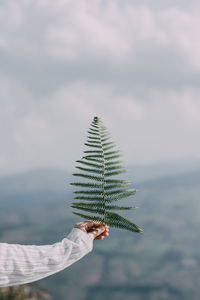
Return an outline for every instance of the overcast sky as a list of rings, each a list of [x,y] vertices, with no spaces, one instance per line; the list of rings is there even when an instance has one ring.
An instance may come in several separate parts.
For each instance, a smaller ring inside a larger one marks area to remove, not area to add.
[[[152,0],[137,1],[133,0],[31,0],[0,0],[0,132],[1,136],[0,149],[0,175],[45,167],[57,167],[72,170],[75,160],[80,158],[84,149],[83,144],[86,138],[86,132],[94,115],[100,116],[112,134],[113,138],[123,153],[127,163],[147,164],[184,159],[200,159],[200,101],[199,97],[200,85],[200,1]]]

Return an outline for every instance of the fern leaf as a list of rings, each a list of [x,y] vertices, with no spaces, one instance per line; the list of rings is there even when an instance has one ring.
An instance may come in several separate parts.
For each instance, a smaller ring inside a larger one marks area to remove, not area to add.
[[[102,154],[103,152],[103,150],[87,150],[83,152],[86,153],[93,153]]]
[[[103,195],[103,194],[102,190],[88,190],[90,191],[86,190],[80,190],[78,191],[74,191],[75,194],[81,194],[96,195]]]
[[[97,133],[99,133],[99,130],[97,129],[90,128],[90,131]]]
[[[134,206],[123,206],[111,205],[107,205],[105,206],[106,210],[133,210],[137,208]]]
[[[74,197],[74,199],[79,200],[94,201],[103,201],[103,196],[99,197],[97,197],[91,196],[93,197],[87,196],[76,196],[78,197]]]
[[[104,163],[104,160],[102,159],[96,158],[98,159],[89,157],[83,157],[83,159],[84,159],[95,162],[100,163]]]
[[[103,137],[102,142],[104,138],[111,138],[111,137],[110,133],[103,133],[102,135],[101,133],[101,137],[102,139]]]
[[[100,141],[100,137],[87,136],[88,139],[92,140],[96,140]]]
[[[111,151],[109,152],[104,152],[104,155],[107,156],[108,156],[119,153],[121,151]]]
[[[106,179],[104,180],[105,184],[130,184],[130,181],[125,180],[113,179]]]
[[[90,163],[86,161],[80,160],[75,161],[78,162],[78,163],[93,167],[98,169],[98,168],[102,169],[103,168],[103,164],[99,165],[99,164]]]
[[[129,197],[135,194],[137,192],[134,190],[132,191],[130,191],[122,193],[116,196],[109,196],[109,195],[105,197],[106,202],[110,202],[117,201],[121,200],[121,199]]]
[[[77,207],[76,205],[72,205],[71,207],[80,209],[81,210],[82,210],[95,213],[103,215],[104,213],[104,209],[95,207],[89,207],[91,208],[87,207],[83,207],[81,206]]]
[[[105,165],[106,167],[109,166],[116,165],[124,162],[121,160],[117,160],[119,161],[111,161],[109,162],[105,161]]]
[[[136,190],[134,189],[117,189],[119,190],[109,191],[105,194],[108,196],[113,195],[124,193],[126,192],[127,193],[131,192],[129,193],[134,193],[130,195],[134,195],[136,192]]]
[[[126,167],[121,165],[117,165],[117,166],[110,167],[106,167],[105,170],[106,171],[110,171],[119,169],[123,169],[126,170]]]
[[[104,175],[106,177],[112,176],[127,172],[127,170],[125,169],[121,169],[123,170],[119,170],[114,172],[105,172]]]
[[[102,184],[92,183],[83,183],[77,182],[73,182],[69,184],[72,184],[70,185],[82,187],[93,188],[101,188],[102,190]]]
[[[101,142],[100,141],[92,140],[87,140],[87,143],[92,144],[96,144],[101,145]]]
[[[87,159],[90,158],[88,159],[93,158],[103,158],[103,154],[95,154],[91,155],[88,155],[83,157],[83,159]]]
[[[99,145],[87,143],[85,143],[85,145],[90,147],[97,148],[101,149],[102,147]]]
[[[88,133],[96,136],[99,136],[99,134],[95,132],[93,132],[89,130]]]
[[[78,190],[74,191],[75,195],[74,200],[79,200],[82,202],[73,202],[71,206],[76,209],[92,213],[93,215],[87,215],[76,212],[72,212],[76,215],[86,219],[99,221],[114,227],[142,233],[142,230],[137,225],[117,214],[111,211],[118,211],[135,209],[135,206],[124,206],[109,204],[131,196],[136,193],[136,189],[128,189],[123,187],[130,185],[130,181],[119,179],[113,179],[112,177],[120,174],[126,172],[126,168],[121,164],[124,162],[118,159],[122,156],[120,151],[112,149],[116,147],[116,145],[111,139],[111,135],[107,128],[103,124],[100,118],[96,117],[95,116],[88,131],[87,141],[84,146],[89,147],[89,150],[84,150],[85,155],[81,159],[76,161],[79,165],[75,167],[83,172],[81,173],[75,173],[72,175],[86,179],[92,180],[89,182],[72,182],[71,185],[82,188]],[[100,217],[95,215],[96,214],[102,215]],[[107,178],[111,176],[111,180]]]
[[[95,129],[99,129],[99,127],[93,123],[90,125]]]
[[[95,173],[103,175],[104,173],[104,171],[103,170],[86,168],[81,167],[77,166],[75,167],[79,169],[80,169],[80,170],[92,173]]]
[[[100,223],[105,224],[104,219],[98,216],[93,216],[95,215],[92,216],[79,213],[75,212],[72,211],[72,213],[81,217],[88,220],[92,220],[102,222]]]
[[[72,207],[75,208],[86,208],[90,209],[93,208],[104,209],[104,204],[102,203],[97,202],[91,203],[84,203],[80,202],[78,203],[72,203]],[[135,207],[121,206],[113,205],[107,205],[105,206],[106,210],[132,210],[137,208]]]
[[[107,157],[106,155],[105,159],[106,161],[113,160],[113,159],[121,157],[123,155],[114,155]]]
[[[112,184],[104,186],[104,190],[106,190],[106,191],[111,189],[123,187],[131,184],[129,183],[131,182],[128,182],[124,183]]]
[[[117,214],[112,212],[113,213],[107,212],[106,215],[106,221],[110,226],[117,227],[123,229],[127,229],[136,232],[143,233],[143,231],[140,227],[124,218],[121,216]]]
[[[107,136],[101,139],[102,142],[104,142],[108,140],[111,138],[111,136]],[[102,136],[103,137],[103,136]]]
[[[113,145],[103,148],[104,152],[114,148],[115,146],[116,145]],[[119,155],[119,157],[120,157],[120,156]]]
[[[114,146],[116,144],[113,142],[108,142],[106,143],[102,143],[102,147],[105,148],[105,146],[112,145]]]
[[[103,177],[89,175],[78,173],[74,173],[71,175],[81,177],[88,179],[99,181],[103,181]]]

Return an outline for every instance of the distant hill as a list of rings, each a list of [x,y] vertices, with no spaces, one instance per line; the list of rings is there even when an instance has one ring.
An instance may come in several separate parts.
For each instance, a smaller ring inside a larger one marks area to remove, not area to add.
[[[200,188],[200,170],[196,171],[195,171],[177,174],[173,175],[175,174],[159,177],[161,178],[158,178],[150,180],[150,179],[139,184],[141,186],[147,187],[151,187],[153,188],[158,187],[161,189],[165,187],[184,186],[184,187],[191,186],[189,187],[195,186],[199,186]]]
[[[71,189],[70,183],[73,179],[72,174],[66,171],[58,169],[36,169],[38,170],[27,171],[29,172],[20,173],[0,178],[0,192],[4,191],[8,191],[11,193],[12,191],[29,190],[38,190],[42,189],[51,190],[67,190]],[[128,167],[128,172],[126,176],[135,184],[142,183],[142,185],[154,185],[152,186],[167,184],[171,185],[175,184],[198,184],[200,177],[200,166],[196,166],[197,170],[183,171],[176,170],[172,169],[170,174],[169,170],[164,174],[164,169],[162,170],[153,166],[136,166],[132,165]],[[141,175],[142,171],[146,174]]]
[[[102,241],[95,242],[94,249],[90,254],[69,268],[42,281],[42,285],[49,289],[54,299],[63,300],[70,296],[70,300],[115,299],[153,300],[157,299],[186,300],[190,299],[199,300],[200,255],[199,254],[200,242],[198,238],[200,229],[200,220],[199,216],[200,206],[200,170],[191,170],[186,172],[175,170],[169,174],[160,172],[162,176],[158,176],[149,171],[149,175],[143,176],[144,180],[134,180],[138,172],[134,166],[130,166],[127,176],[138,190],[135,196],[130,199],[139,209],[127,213],[127,217],[144,229],[144,236],[111,228],[109,238]],[[52,169],[48,170],[37,170],[0,179],[0,238],[1,242],[32,244],[47,244],[59,241],[67,234],[75,222],[80,221],[78,217],[73,215],[70,205],[73,197],[72,188],[69,184],[72,180],[71,174],[60,170]]]
[[[4,191],[7,190],[11,191],[30,190],[36,190],[42,189],[51,190],[66,189],[67,183],[68,178],[69,179],[70,175],[68,172],[57,169],[37,169],[39,170],[35,170],[17,174],[12,175],[4,177],[5,178],[0,178],[0,191]]]
[[[63,197],[72,193],[73,187],[69,184],[73,180],[73,176],[69,172],[57,169],[40,169],[36,170],[8,176],[4,178],[0,178],[0,194],[1,204],[5,202],[9,205],[9,200],[13,202],[14,201],[29,202],[33,200],[36,201],[47,201],[53,199],[53,197]],[[140,181],[133,180],[137,175],[134,166],[130,166],[128,169],[128,173],[126,176],[132,183],[133,186],[142,191],[150,188],[155,189],[161,189],[169,187],[175,187],[183,185],[184,187],[189,186],[200,186],[200,171],[195,171],[177,174],[173,174],[165,176],[163,175],[160,177],[151,179],[151,176],[148,180]]]

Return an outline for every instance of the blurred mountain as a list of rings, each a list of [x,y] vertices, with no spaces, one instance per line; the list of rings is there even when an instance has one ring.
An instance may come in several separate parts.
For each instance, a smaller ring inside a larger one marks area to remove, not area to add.
[[[127,168],[127,173],[125,176],[131,180],[134,184],[139,185],[144,183],[147,185],[161,185],[169,183],[170,184],[180,184],[183,182],[189,184],[189,183],[194,184],[198,182],[198,177],[200,170],[200,162],[196,160],[188,160],[180,162],[178,161],[174,162],[170,162],[166,164],[160,163],[155,164],[151,165],[129,165]],[[73,180],[73,176],[69,171],[57,169],[38,169],[36,170],[29,171],[22,173],[16,174],[4,177],[0,177],[0,189],[1,197],[3,194],[10,195],[20,193],[39,191],[45,190],[46,191],[54,191],[65,192],[73,190],[69,183]]]
[[[138,300],[186,300],[190,299],[199,300],[200,254],[199,255],[200,242],[198,238],[200,227],[199,213],[200,209],[200,169],[198,165],[194,168],[185,171],[178,168],[176,164],[171,164],[172,171],[165,174],[164,170],[157,175],[152,171],[143,175],[143,180],[133,180],[139,173],[135,166],[130,166],[127,176],[133,182],[133,186],[137,188],[137,193],[130,201],[140,208],[132,212],[127,212],[126,216],[144,229],[144,235],[135,234],[125,231],[110,228],[110,237],[102,241],[96,241],[92,252],[75,264],[63,271],[41,281],[41,284],[51,291],[54,300],[87,300],[107,298],[111,300],[122,299],[127,300],[131,299]],[[4,242],[30,244],[43,244],[57,242],[67,235],[75,222],[81,220],[72,214],[70,204],[73,197],[72,188],[69,184],[73,177],[68,172],[52,169],[50,170],[39,170],[11,176],[0,179],[0,241]]]
[[[147,181],[153,179],[157,179],[156,180],[162,177],[164,178],[167,177],[178,176],[178,178],[180,174],[184,174],[196,172],[200,171],[200,159],[194,158],[189,158],[187,159],[183,159],[172,161],[162,162],[158,161],[157,163],[141,165],[137,165],[137,164],[128,166],[128,174],[130,174],[133,181],[134,182],[138,183],[139,182]]]
[[[68,172],[57,169],[38,169],[40,170],[35,170],[17,174],[12,175],[1,178],[0,179],[0,191],[7,191],[12,192],[24,190],[24,191],[39,190],[45,190],[43,189],[50,190],[59,190],[66,189],[67,181],[69,174]]]

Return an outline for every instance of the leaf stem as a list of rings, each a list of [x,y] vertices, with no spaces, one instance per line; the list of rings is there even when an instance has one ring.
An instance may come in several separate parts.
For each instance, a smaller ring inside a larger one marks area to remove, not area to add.
[[[104,205],[104,220],[103,218],[105,225],[106,223],[106,213],[105,198],[105,191],[104,187],[105,183],[105,166],[106,168],[105,163],[105,157],[102,143],[101,130],[100,132],[101,128],[101,127],[99,128],[100,134],[100,141],[102,150],[103,160],[103,177],[102,186],[102,190]]]

